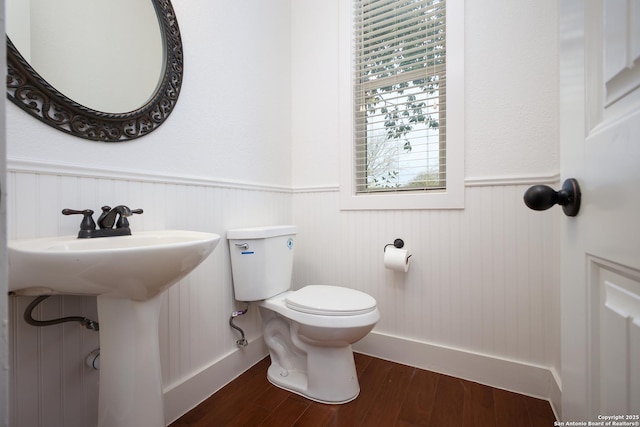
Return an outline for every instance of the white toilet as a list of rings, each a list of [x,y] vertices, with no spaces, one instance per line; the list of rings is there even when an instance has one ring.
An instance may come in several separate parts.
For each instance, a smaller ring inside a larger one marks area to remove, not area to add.
[[[308,286],[296,291],[290,290],[295,242],[297,228],[293,226],[271,226],[229,230],[226,235],[229,240],[235,298],[239,301],[259,301],[264,330],[264,338],[270,352],[271,364],[268,370],[268,379],[274,385],[322,403],[338,404],[348,402],[356,398],[360,390],[355,367],[351,345],[368,334],[380,318],[375,299],[369,295],[356,290],[334,286],[318,285]]]

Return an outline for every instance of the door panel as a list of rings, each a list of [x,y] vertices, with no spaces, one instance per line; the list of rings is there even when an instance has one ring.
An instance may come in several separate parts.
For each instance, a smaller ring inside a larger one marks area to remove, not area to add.
[[[561,330],[562,420],[598,421],[598,415],[640,415],[640,270],[640,2],[632,0],[560,0],[560,88],[561,116],[560,123],[561,173],[563,179],[575,177],[582,188],[582,207],[577,217],[563,220],[561,242],[562,271],[561,298],[562,309]]]
[[[600,331],[594,331],[592,338],[597,355],[593,359],[598,361],[596,368],[600,392],[595,402],[601,414],[634,414],[634,409],[640,408],[638,365],[640,357],[640,272],[609,263],[603,260],[590,258],[591,286],[597,295],[597,307],[593,315],[593,323]]]
[[[629,0],[616,0],[604,2],[604,71],[603,75],[605,86],[605,106],[609,106],[625,97],[638,87],[640,83],[640,70],[637,66],[637,61],[640,56],[640,6],[637,1]]]

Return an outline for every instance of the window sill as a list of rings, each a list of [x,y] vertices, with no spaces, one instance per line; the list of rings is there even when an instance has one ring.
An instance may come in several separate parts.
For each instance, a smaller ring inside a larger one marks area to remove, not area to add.
[[[460,209],[464,208],[464,182],[456,188],[450,185],[448,191],[400,192],[387,192],[368,194],[352,194],[341,186],[340,205],[340,210],[400,210],[423,209]]]

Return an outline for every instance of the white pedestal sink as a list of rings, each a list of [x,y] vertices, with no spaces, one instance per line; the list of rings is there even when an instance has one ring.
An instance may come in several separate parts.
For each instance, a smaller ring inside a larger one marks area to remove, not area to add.
[[[153,232],[138,232],[128,236],[81,239],[71,236],[9,241],[9,290],[21,295],[67,294],[97,296],[101,350],[98,427],[164,427],[162,382],[158,341],[158,322],[162,292],[188,274],[212,252],[221,238],[217,234],[186,231],[169,230]]]

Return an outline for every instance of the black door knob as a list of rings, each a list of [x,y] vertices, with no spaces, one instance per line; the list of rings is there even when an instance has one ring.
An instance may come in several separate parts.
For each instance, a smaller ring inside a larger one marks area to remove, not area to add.
[[[546,185],[536,185],[529,188],[524,194],[524,201],[527,206],[534,210],[545,210],[557,204],[561,205],[566,216],[576,216],[580,208],[581,194],[579,185],[577,179],[569,178],[563,184],[561,190],[557,191]]]

